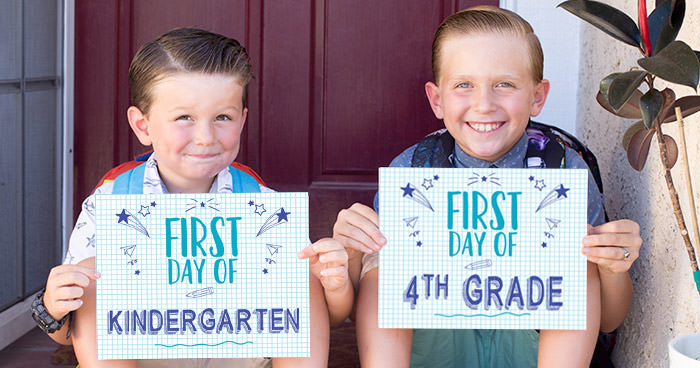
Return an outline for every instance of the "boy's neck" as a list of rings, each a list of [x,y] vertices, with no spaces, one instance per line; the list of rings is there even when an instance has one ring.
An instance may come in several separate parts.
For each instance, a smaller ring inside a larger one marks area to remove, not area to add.
[[[486,168],[490,167],[507,168],[513,168],[522,167],[525,156],[527,152],[527,148],[528,140],[527,135],[524,131],[521,137],[504,155],[493,161],[487,161],[469,155],[455,142],[455,150],[454,155],[455,163],[455,167],[462,168]]]

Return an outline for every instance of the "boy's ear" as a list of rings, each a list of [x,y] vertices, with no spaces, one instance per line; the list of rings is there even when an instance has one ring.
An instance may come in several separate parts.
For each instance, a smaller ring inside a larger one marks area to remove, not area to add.
[[[150,136],[148,121],[147,117],[143,113],[140,109],[134,106],[130,106],[127,110],[127,117],[131,128],[137,137],[141,144],[148,146],[152,144],[152,140]]]
[[[441,106],[440,91],[438,86],[433,82],[428,81],[425,85],[425,92],[435,116],[439,119],[443,119],[444,117],[443,111]]]
[[[535,117],[540,113],[543,108],[547,98],[550,87],[550,82],[546,79],[544,79],[538,83],[535,88],[534,97],[532,104],[530,115],[531,117]]]

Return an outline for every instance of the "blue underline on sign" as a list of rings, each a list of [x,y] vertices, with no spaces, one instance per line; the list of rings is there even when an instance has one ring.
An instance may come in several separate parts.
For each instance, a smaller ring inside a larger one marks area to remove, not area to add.
[[[491,315],[481,314],[467,315],[463,314],[445,315],[446,314],[435,313],[436,316],[444,317],[448,318],[457,317],[498,317],[504,315],[510,315],[518,317],[526,316],[530,315],[530,313],[526,313],[518,314],[510,312],[504,312],[499,314]]]
[[[158,346],[165,347],[169,348],[179,346],[189,347],[202,346],[207,346],[214,347],[227,343],[232,343],[238,345],[243,345],[250,344],[254,343],[252,341],[248,341],[241,343],[233,341],[225,341],[215,344],[208,344],[202,343],[187,345],[189,344],[175,344],[171,345],[157,344],[154,345]]]

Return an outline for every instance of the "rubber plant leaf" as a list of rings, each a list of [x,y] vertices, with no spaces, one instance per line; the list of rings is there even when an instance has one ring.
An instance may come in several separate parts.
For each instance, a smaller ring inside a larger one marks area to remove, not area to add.
[[[661,123],[668,123],[676,121],[675,107],[680,107],[681,111],[682,117],[687,117],[699,111],[700,111],[700,96],[696,95],[682,97],[675,101],[669,108],[665,110],[663,119]]]
[[[616,39],[635,47],[640,47],[640,31],[633,19],[621,11],[606,4],[590,0],[570,0],[560,3],[558,6],[587,22]]]
[[[655,129],[648,130],[646,129],[641,129],[632,135],[627,151],[627,155],[628,161],[633,169],[640,171],[642,170],[646,162],[648,155],[651,142],[654,135]]]
[[[642,121],[640,120],[631,125],[625,132],[622,138],[622,146],[625,151],[627,151],[632,137],[634,134],[641,130],[647,130]]]
[[[622,74],[623,73],[616,72],[608,75],[602,79],[599,86],[599,90],[602,95],[608,100],[608,96],[609,88],[612,82],[618,75]]]
[[[648,21],[649,25],[650,37],[652,43],[653,51],[650,55],[655,55],[673,41],[675,40],[682,25],[685,13],[686,4],[684,0],[677,0],[675,1],[669,0],[658,5],[654,11],[649,16]]]
[[[615,77],[613,79],[609,86],[607,96],[608,100],[614,109],[618,110],[622,107],[624,103],[630,99],[634,92],[648,74],[647,72],[639,70],[632,71],[621,73]]]
[[[639,103],[642,92],[637,89],[633,93],[631,97],[624,103],[620,109],[615,110],[610,103],[601,92],[597,92],[596,99],[597,101],[604,109],[617,116],[630,119],[641,119],[641,113]]]
[[[679,151],[677,144],[671,136],[663,134],[667,155],[667,164],[668,168],[673,168],[677,160]]]
[[[647,71],[669,82],[675,83],[688,86],[696,90],[700,79],[700,62],[694,51],[685,43],[681,41],[673,41],[656,55],[644,58],[638,60],[638,64]]]
[[[662,110],[664,102],[664,99],[660,91],[652,88],[643,95],[640,99],[640,108],[643,122],[647,129],[650,129],[653,125],[654,121],[660,114]]]

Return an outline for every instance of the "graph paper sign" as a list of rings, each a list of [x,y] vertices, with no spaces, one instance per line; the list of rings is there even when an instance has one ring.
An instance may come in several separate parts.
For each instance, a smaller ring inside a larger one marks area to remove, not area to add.
[[[586,329],[586,260],[580,251],[587,228],[587,170],[531,169],[379,168],[379,197],[380,229],[389,241],[379,255],[379,328],[571,329]]]
[[[98,359],[285,357],[309,356],[309,328],[308,261],[298,260],[295,254],[308,244],[308,198],[306,193],[248,193],[240,194],[101,195],[96,197],[96,215],[97,269],[103,275],[97,282],[97,329]]]

